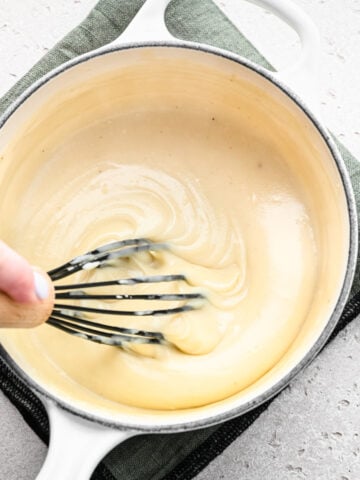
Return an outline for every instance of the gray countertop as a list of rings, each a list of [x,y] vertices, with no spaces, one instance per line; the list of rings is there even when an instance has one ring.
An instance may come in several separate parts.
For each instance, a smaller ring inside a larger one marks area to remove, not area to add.
[[[315,361],[273,402],[268,410],[236,441],[197,476],[198,480],[212,479],[273,480],[295,479],[338,480],[360,480],[360,322],[358,318],[339,335]],[[328,126],[349,149],[360,159],[360,0],[293,0],[312,16],[321,33],[323,52],[320,64],[320,102],[321,112]],[[97,1],[90,0],[0,0],[0,96],[58,40],[81,20]],[[0,393],[0,480],[34,480],[46,454],[46,448],[25,423],[14,407]],[[238,0],[215,0],[242,30],[277,68],[289,63],[299,48],[296,36],[272,16]]]

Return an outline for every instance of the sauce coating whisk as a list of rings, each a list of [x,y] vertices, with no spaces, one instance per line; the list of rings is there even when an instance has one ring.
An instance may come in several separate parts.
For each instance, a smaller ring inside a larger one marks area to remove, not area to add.
[[[188,282],[183,274],[167,275],[140,276],[97,282],[55,285],[55,304],[47,323],[52,326],[72,335],[101,344],[111,345],[121,347],[128,343],[147,344],[160,344],[169,343],[161,332],[107,325],[87,318],[90,313],[98,316],[107,315],[127,316],[136,317],[170,315],[189,311],[199,308],[202,304],[205,297],[200,293],[140,294],[91,294],[86,290],[100,287],[121,286],[132,286],[142,284],[155,284],[167,282]],[[63,279],[81,270],[86,271],[110,266],[113,261],[117,259],[130,257],[140,252],[148,252],[168,249],[167,245],[163,243],[154,243],[147,239],[140,238],[113,242],[97,248],[85,254],[76,257],[64,264],[48,272],[53,282]],[[97,300],[138,300],[167,302],[172,301],[181,303],[175,307],[138,310],[105,309],[79,305],[67,304],[67,300],[84,300],[88,301]],[[63,299],[66,303],[57,303]]]

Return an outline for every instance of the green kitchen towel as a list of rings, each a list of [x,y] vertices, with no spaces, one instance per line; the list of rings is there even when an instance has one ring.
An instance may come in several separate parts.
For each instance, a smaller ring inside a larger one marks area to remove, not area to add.
[[[192,478],[213,459],[218,455],[264,411],[270,402],[247,414],[218,426],[192,432],[163,435],[144,435],[130,439],[113,450],[103,461],[94,473],[93,480],[183,480]],[[22,92],[36,80],[53,68],[78,55],[92,50],[110,42],[119,36],[145,1],[143,0],[100,0],[85,20],[62,40],[37,63],[0,101],[0,114],[4,111]],[[169,29],[174,36],[185,39],[209,44],[235,52],[271,70],[270,65],[224,15],[211,0],[173,0],[167,9],[166,22]],[[48,424],[46,414],[41,403],[34,395],[0,358],[0,387],[22,414],[25,419],[44,441],[48,441]],[[357,272],[352,294],[334,335],[360,312],[359,273]],[[357,206],[360,207],[360,185],[359,181],[360,169],[358,162],[342,145],[338,144],[350,173],[356,194]]]

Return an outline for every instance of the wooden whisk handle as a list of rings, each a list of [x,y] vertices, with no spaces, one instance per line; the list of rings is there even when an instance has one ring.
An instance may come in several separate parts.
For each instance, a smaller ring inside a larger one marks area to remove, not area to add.
[[[43,300],[36,300],[31,303],[20,303],[13,300],[5,293],[0,291],[0,328],[29,328],[38,326],[45,322],[49,317],[53,308],[54,300],[54,288],[50,278],[43,274],[49,285],[49,294],[47,298]]]

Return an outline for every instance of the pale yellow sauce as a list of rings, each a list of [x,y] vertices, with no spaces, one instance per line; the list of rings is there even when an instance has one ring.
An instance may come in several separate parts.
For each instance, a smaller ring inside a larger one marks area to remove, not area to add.
[[[35,264],[50,269],[75,256],[107,242],[126,238],[145,237],[170,244],[172,250],[140,255],[118,263],[117,268],[83,272],[70,277],[71,281],[178,273],[185,274],[190,283],[127,287],[118,293],[160,292],[203,292],[208,299],[200,309],[170,317],[110,318],[109,323],[163,332],[172,345],[144,346],[127,350],[95,344],[63,333],[47,325],[25,332],[9,332],[2,336],[5,346],[18,345],[22,358],[31,363],[36,354],[36,374],[46,378],[40,365],[48,363],[67,382],[75,398],[77,387],[117,403],[138,407],[165,410],[190,408],[217,402],[241,391],[255,382],[279,362],[295,340],[311,310],[317,280],[322,270],[318,212],[305,187],[307,173],[302,173],[301,156],[290,161],[279,148],[279,137],[272,141],[269,131],[257,131],[245,112],[230,112],[226,104],[209,105],[185,96],[173,97],[165,106],[151,98],[127,109],[108,109],[102,118],[84,111],[84,128],[71,129],[71,115],[67,116],[68,104],[56,110],[57,122],[50,125],[47,118],[35,128],[34,139],[6,151],[3,158],[11,157],[1,187],[2,214],[1,237]],[[124,302],[110,307],[145,309],[145,303]],[[331,294],[324,288],[322,304],[330,303]],[[54,129],[47,137],[47,128]]]

